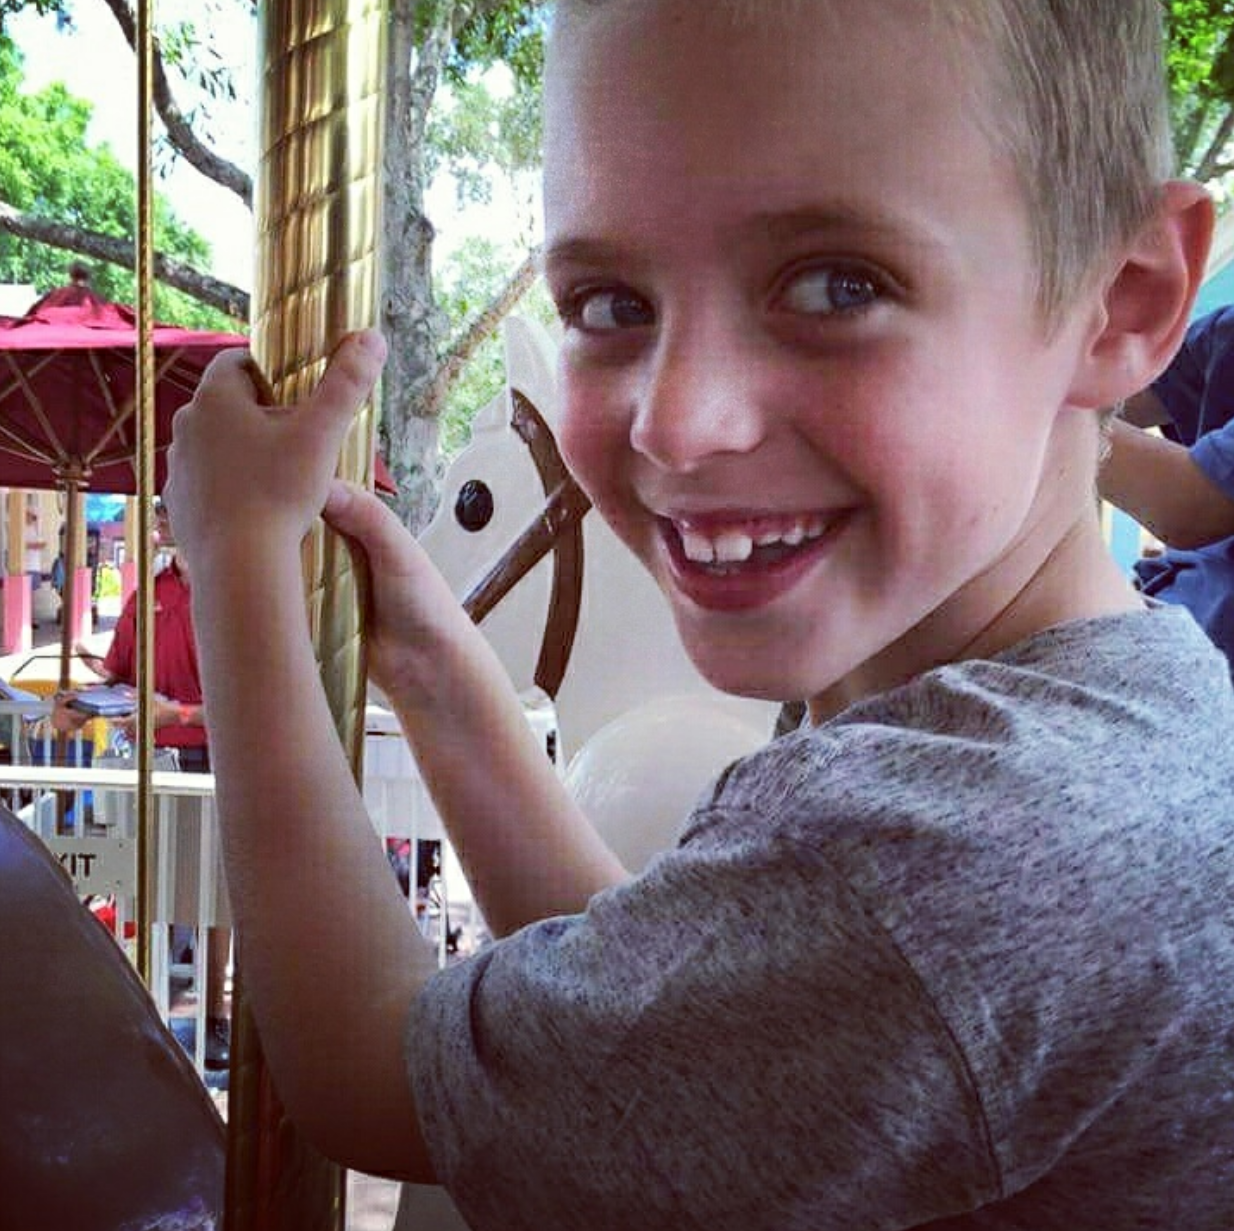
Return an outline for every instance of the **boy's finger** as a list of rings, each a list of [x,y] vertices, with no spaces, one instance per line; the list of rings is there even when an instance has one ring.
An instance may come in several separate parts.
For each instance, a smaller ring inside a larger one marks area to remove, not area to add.
[[[357,543],[363,550],[373,570],[384,574],[401,571],[409,535],[397,515],[378,498],[357,485],[336,479],[332,482],[323,512],[324,519],[334,530]]]
[[[276,401],[275,393],[273,387],[251,354],[246,354],[242,366],[253,387],[258,404],[264,406],[274,406]]]
[[[234,348],[220,352],[211,359],[205,368],[199,387],[216,388],[221,385],[230,388],[242,378],[247,380],[249,388],[256,388],[248,370],[255,367],[250,352],[243,348]]]

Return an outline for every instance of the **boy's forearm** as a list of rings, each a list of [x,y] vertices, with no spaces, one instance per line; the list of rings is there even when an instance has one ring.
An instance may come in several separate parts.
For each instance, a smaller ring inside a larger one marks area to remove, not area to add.
[[[1110,453],[1101,468],[1098,487],[1103,497],[1132,516],[1170,547],[1193,548],[1234,534],[1234,502],[1202,472],[1186,448],[1115,419],[1111,424]]]
[[[229,891],[237,926],[244,985],[251,999],[275,1080],[292,1115],[324,1152],[363,1170],[423,1178],[428,1173],[419,1136],[403,1059],[403,1029],[410,1001],[436,966],[429,946],[418,936],[355,786],[319,681],[305,614],[298,547],[249,544],[195,563],[194,606]]]
[[[581,911],[595,893],[626,878],[626,871],[573,803],[532,731],[499,662],[478,631],[464,626],[457,641],[431,654],[434,676],[429,694],[391,696],[425,780],[487,922],[496,934],[503,935],[538,919]]]

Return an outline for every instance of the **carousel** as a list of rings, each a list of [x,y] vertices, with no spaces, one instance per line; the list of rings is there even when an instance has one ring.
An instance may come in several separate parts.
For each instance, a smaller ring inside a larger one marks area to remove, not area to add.
[[[0,1054],[5,1124],[0,1146],[0,1226],[85,1230],[293,1228],[339,1231],[344,1225],[345,1174],[309,1147],[282,1113],[245,1000],[242,939],[234,970],[232,1050],[226,1123],[151,995],[152,830],[155,822],[152,704],[152,505],[154,496],[157,383],[152,310],[152,14],[149,0],[140,0],[137,15],[139,141],[135,415],[131,461],[137,509],[139,693],[136,772],[115,786],[135,794],[136,899],[131,953],[127,956],[85,908],[64,873],[65,863],[8,811],[0,835],[0,910],[4,915],[0,981],[5,990],[5,1045]],[[300,5],[269,4],[263,12],[257,246],[250,346],[279,400],[293,401],[314,384],[340,335],[376,322],[378,184],[382,85],[382,11],[379,3],[314,0]],[[321,531],[306,545],[304,574],[319,658],[340,733],[358,773],[365,716],[358,586],[348,552]],[[354,481],[371,483],[374,411],[370,405],[358,415],[340,458],[339,473]]]

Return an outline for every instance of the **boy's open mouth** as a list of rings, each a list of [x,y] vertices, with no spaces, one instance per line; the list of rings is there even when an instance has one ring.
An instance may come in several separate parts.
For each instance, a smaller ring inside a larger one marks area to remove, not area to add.
[[[827,514],[814,512],[803,514],[764,516],[738,523],[703,523],[692,520],[662,519],[670,549],[679,566],[720,577],[774,568],[808,551],[846,518],[846,511]]]

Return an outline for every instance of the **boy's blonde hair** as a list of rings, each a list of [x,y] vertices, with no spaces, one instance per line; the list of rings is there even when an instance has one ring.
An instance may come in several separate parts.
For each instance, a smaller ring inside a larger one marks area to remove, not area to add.
[[[987,113],[989,136],[1007,151],[1017,169],[1027,202],[1039,273],[1038,301],[1047,322],[1055,319],[1105,256],[1130,239],[1151,220],[1173,163],[1159,0],[933,0],[997,53],[990,64],[991,104]]]
[[[990,139],[1012,159],[1022,183],[1039,270],[1038,299],[1044,321],[1054,322],[1107,255],[1132,238],[1152,217],[1173,162],[1164,67],[1160,0],[888,0],[903,7],[905,19],[921,23],[939,16],[961,34],[966,52],[975,48],[987,69],[986,81],[973,89]],[[775,3],[806,10],[821,0],[692,0],[734,20],[766,21]],[[557,0],[558,18],[647,0]]]

